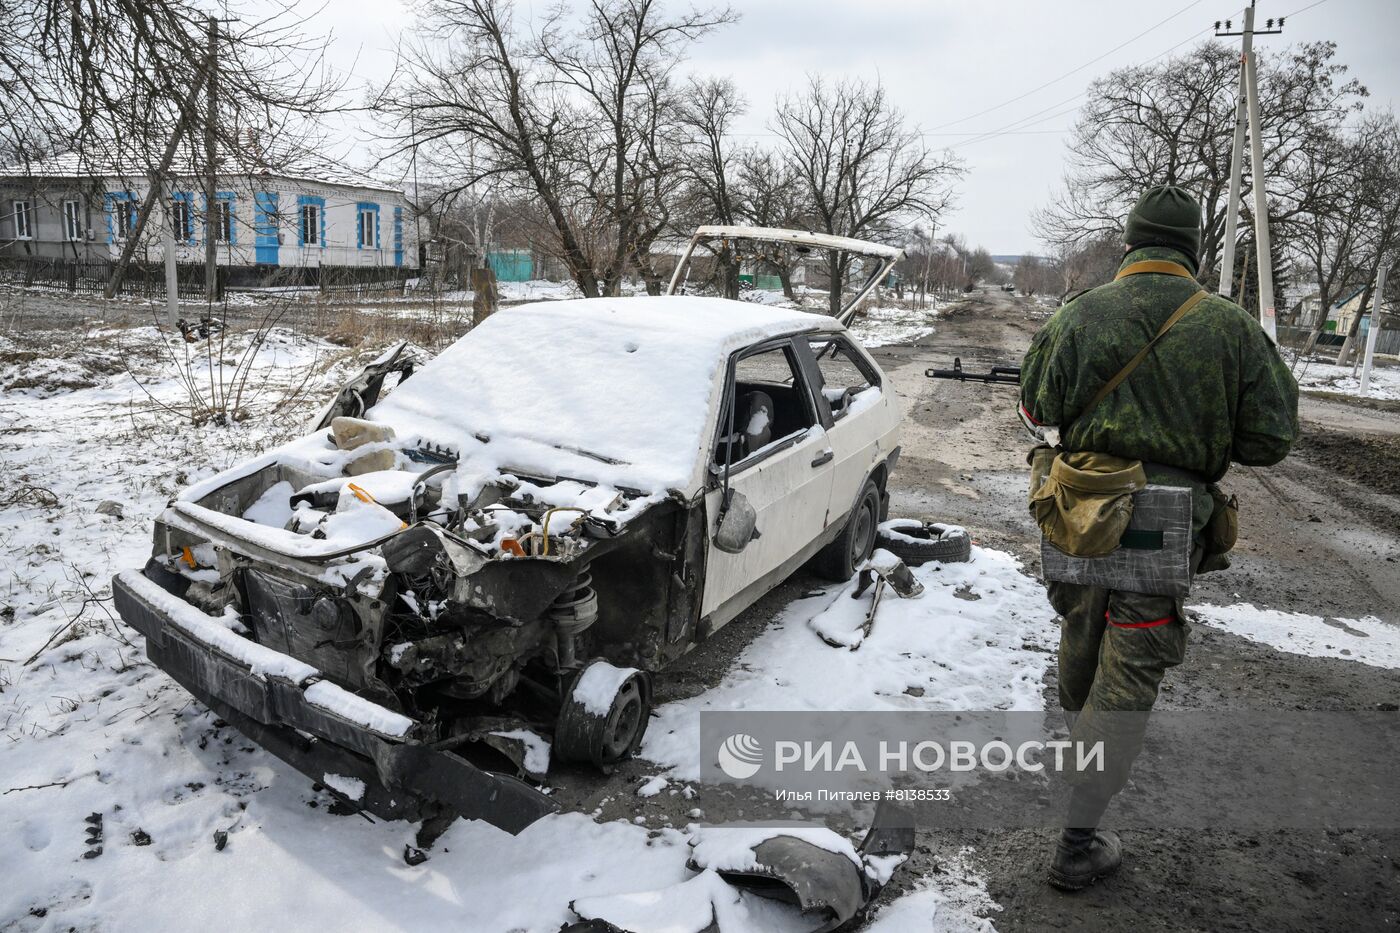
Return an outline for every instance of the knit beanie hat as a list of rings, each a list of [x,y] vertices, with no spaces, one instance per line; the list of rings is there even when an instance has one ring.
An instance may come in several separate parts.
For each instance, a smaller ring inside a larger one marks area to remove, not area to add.
[[[1133,249],[1151,246],[1169,247],[1184,252],[1194,263],[1197,259],[1200,246],[1201,209],[1195,200],[1182,188],[1172,185],[1163,185],[1149,189],[1143,193],[1129,213],[1125,226],[1124,243]]]

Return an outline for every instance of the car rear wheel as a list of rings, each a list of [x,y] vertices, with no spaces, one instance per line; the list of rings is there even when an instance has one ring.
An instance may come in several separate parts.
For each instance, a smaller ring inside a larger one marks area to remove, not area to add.
[[[875,547],[876,535],[881,508],[881,498],[879,489],[873,481],[867,479],[857,503],[840,535],[817,554],[812,563],[812,568],[817,574],[833,581],[844,582],[854,574],[856,568],[869,557]]]

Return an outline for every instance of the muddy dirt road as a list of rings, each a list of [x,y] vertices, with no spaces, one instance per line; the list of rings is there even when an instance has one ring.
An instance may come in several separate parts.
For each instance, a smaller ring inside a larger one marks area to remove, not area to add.
[[[1126,857],[1122,874],[1077,896],[1064,896],[1042,884],[1042,868],[1052,836],[1044,833],[968,834],[994,898],[1003,906],[994,923],[1003,931],[1069,928],[1159,930],[1351,930],[1392,928],[1400,919],[1396,836],[1354,832],[1160,833],[1124,832]],[[1254,605],[1326,616],[1376,615],[1395,625],[1400,618],[1400,405],[1361,406],[1305,394],[1300,406],[1303,440],[1285,462],[1274,469],[1234,468],[1222,485],[1241,500],[1242,538],[1230,571],[1201,577],[1191,602]],[[907,402],[905,453],[893,486],[893,512],[938,516],[967,525],[981,542],[1020,554],[1031,571],[1037,566],[1035,529],[1024,508],[1026,438],[1015,417],[1013,388],[931,381],[922,376],[926,366],[947,366],[956,354],[968,365],[1018,361],[1046,314],[1020,299],[989,289],[960,302],[939,318],[935,331],[912,346],[875,350]],[[1398,673],[1345,661],[1291,655],[1197,624],[1183,665],[1167,675],[1160,706],[1167,708],[1392,709],[1400,688]]]

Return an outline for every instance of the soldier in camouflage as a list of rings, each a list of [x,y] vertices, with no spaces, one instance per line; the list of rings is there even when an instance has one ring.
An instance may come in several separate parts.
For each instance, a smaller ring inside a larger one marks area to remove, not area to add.
[[[1142,461],[1149,482],[1193,489],[1194,561],[1201,571],[1229,566],[1223,556],[1202,553],[1203,532],[1216,506],[1211,487],[1225,476],[1231,462],[1267,467],[1284,459],[1297,435],[1297,383],[1258,323],[1240,307],[1221,296],[1208,296],[1185,315],[1122,384],[1080,418],[1092,399],[1196,291],[1201,212],[1194,200],[1181,187],[1161,186],[1143,193],[1125,224],[1126,253],[1121,270],[1150,259],[1159,271],[1129,274],[1080,295],[1061,308],[1036,335],[1021,367],[1021,417],[1033,426],[1060,426],[1059,444],[1064,451],[1092,451]],[[1183,661],[1189,629],[1180,599],[1049,581],[1048,594],[1062,626],[1058,663],[1060,701],[1072,724],[1071,740],[1109,739],[1109,768],[1074,785],[1066,827],[1056,846],[1050,870],[1051,884],[1076,891],[1118,868],[1122,849],[1116,834],[1096,829],[1105,808],[1125,782],[1165,671]]]

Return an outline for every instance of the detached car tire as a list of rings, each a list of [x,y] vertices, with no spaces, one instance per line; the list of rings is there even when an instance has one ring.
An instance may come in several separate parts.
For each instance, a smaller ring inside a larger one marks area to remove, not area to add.
[[[867,480],[841,534],[812,558],[811,568],[820,576],[836,582],[845,582],[853,576],[856,567],[866,560],[877,546],[877,530],[882,507],[880,490],[873,481]]]
[[[930,561],[951,562],[965,562],[970,559],[971,541],[968,532],[961,527],[912,519],[896,519],[882,523],[877,530],[877,546],[892,553],[909,565],[916,566]]]

